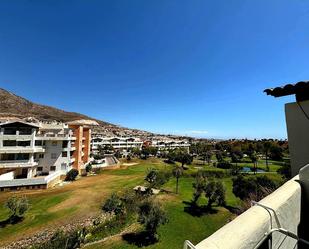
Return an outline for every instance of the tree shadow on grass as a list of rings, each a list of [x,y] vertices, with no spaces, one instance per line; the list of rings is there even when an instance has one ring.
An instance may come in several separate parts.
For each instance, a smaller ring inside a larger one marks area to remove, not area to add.
[[[0,228],[5,228],[6,226],[12,224],[10,225],[14,225],[21,222],[23,219],[23,217],[15,216],[11,216],[7,219],[2,221],[0,221]]]
[[[200,217],[206,214],[214,214],[218,212],[217,210],[210,208],[204,205],[202,206],[200,206],[195,203],[191,201],[183,201],[183,202],[186,206],[184,207],[184,211],[188,213],[193,216],[198,217]]]
[[[239,215],[242,213],[241,209],[238,207],[234,207],[229,205],[225,205],[224,208],[225,208],[230,211],[230,212],[234,214]]]
[[[154,236],[145,231],[140,231],[142,232],[132,233],[127,233],[123,235],[122,234],[123,241],[124,239],[127,243],[132,244],[139,247],[143,247],[151,245],[156,243],[157,241],[158,243],[158,239]]]

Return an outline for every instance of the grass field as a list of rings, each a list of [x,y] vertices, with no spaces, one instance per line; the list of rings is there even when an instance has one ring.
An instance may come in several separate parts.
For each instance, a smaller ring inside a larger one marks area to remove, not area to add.
[[[20,192],[16,192],[17,195],[25,195],[30,199],[31,206],[23,221],[14,225],[8,225],[4,228],[0,228],[0,246],[4,244],[32,234],[44,228],[53,228],[59,225],[65,224],[74,220],[82,219],[91,215],[95,215],[99,213],[101,204],[105,198],[115,191],[122,191],[126,188],[131,188],[139,184],[143,184],[146,171],[150,168],[171,168],[172,166],[163,163],[157,159],[149,159],[145,161],[138,160],[136,165],[113,170],[106,170],[95,176],[84,177],[70,184],[60,187],[44,190],[35,190]],[[215,212],[211,214],[206,214],[201,217],[194,216],[184,211],[186,204],[182,201],[191,201],[193,191],[192,184],[194,180],[192,177],[184,177],[180,179],[180,194],[161,194],[156,198],[161,199],[168,214],[169,223],[159,228],[160,242],[147,248],[176,248],[182,248],[184,240],[188,239],[194,243],[198,242],[205,238],[232,219],[235,215],[225,208],[219,207],[214,208]],[[86,247],[87,248],[111,248],[115,249],[126,248],[138,248],[122,240],[121,236],[116,236],[106,242]],[[227,204],[234,207],[240,204],[240,200],[233,195],[232,190],[232,182],[231,178],[224,178],[222,179],[227,191]],[[0,198],[0,222],[8,218],[9,214],[3,206],[4,201],[14,193],[1,193]],[[175,188],[175,179],[172,178],[163,188],[174,192]],[[192,165],[187,172],[197,171],[196,165]],[[205,166],[210,170],[214,168]]]

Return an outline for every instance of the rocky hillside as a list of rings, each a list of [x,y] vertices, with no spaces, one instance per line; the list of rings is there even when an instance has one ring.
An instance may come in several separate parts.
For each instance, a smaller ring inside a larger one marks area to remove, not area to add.
[[[37,104],[30,101],[26,99],[16,95],[4,89],[0,89],[0,118],[15,117],[23,118],[28,117],[34,117],[40,120],[55,120],[64,122],[71,121],[79,119],[88,119],[97,121],[101,126],[113,126],[113,125],[103,121],[94,119],[85,115],[73,112],[69,112],[48,106]]]

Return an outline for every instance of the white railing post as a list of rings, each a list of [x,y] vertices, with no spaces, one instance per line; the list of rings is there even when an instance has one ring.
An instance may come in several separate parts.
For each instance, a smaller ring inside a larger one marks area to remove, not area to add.
[[[196,249],[196,247],[188,240],[187,239],[184,243],[184,245],[183,249]]]

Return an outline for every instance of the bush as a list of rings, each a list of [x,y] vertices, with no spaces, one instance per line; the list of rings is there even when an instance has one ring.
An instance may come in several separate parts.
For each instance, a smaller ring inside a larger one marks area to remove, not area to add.
[[[115,213],[117,215],[121,214],[125,211],[124,210],[123,204],[121,199],[117,194],[113,193],[105,202],[102,207],[102,210],[109,213]]]
[[[219,162],[217,164],[217,168],[226,169],[231,169],[233,165],[231,163],[224,161]]]
[[[93,157],[95,160],[99,160],[105,158],[105,157],[98,154],[94,154]]]
[[[9,209],[11,213],[11,217],[14,218],[19,217],[23,217],[25,213],[29,208],[29,204],[28,199],[24,196],[22,197],[12,196],[5,202],[4,206]]]
[[[66,178],[65,180],[68,181],[74,181],[78,175],[79,174],[78,170],[74,169],[71,169],[68,173],[67,171]]]
[[[276,171],[280,174],[283,175],[284,178],[289,179],[290,179],[292,175],[291,174],[291,166],[289,164],[285,164],[285,165],[281,167]]]
[[[34,249],[75,249],[80,248],[81,245],[84,241],[85,236],[85,232],[83,228],[82,230],[77,230],[70,232],[64,233],[66,232],[61,231],[57,231],[52,237],[49,241],[38,244],[31,247],[29,248]]]
[[[253,177],[245,177],[241,175],[240,175],[233,179],[233,192],[235,196],[241,198],[239,199],[245,200],[250,198],[250,196],[255,196],[256,200],[257,201],[263,198],[277,188],[277,184],[272,180],[266,176],[265,175],[261,176]]]
[[[92,227],[89,232],[91,232],[87,236],[87,242],[90,242],[99,240],[118,233],[121,232],[128,223],[131,222],[132,217],[125,217],[119,218],[119,216],[116,216],[103,222],[97,225]]]
[[[91,172],[92,170],[92,165],[89,163],[86,167],[85,169],[87,173]]]
[[[149,188],[159,188],[168,181],[171,176],[171,173],[163,170],[151,169],[150,169],[147,174],[145,178],[145,179],[149,184]]]

